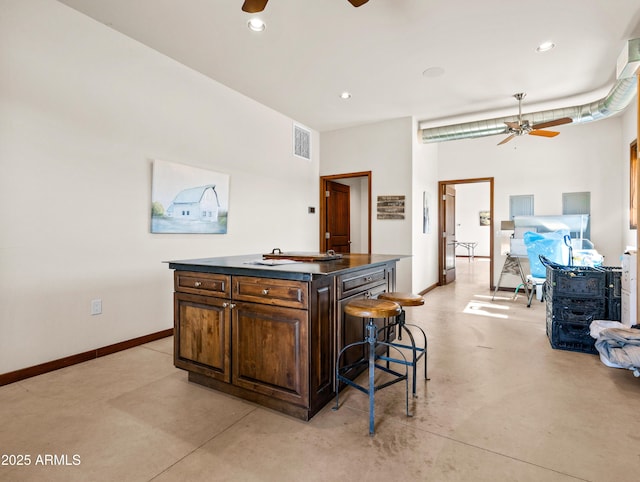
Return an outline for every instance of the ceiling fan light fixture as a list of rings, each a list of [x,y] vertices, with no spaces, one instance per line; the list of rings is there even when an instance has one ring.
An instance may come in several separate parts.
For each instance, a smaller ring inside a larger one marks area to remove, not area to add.
[[[261,32],[265,30],[266,26],[265,22],[259,18],[258,17],[254,17],[249,20],[248,24],[248,28],[253,31],[256,32]]]
[[[526,95],[526,93],[517,93],[512,96],[518,100],[518,121],[503,121],[506,126],[505,133],[510,134],[497,145],[499,146],[505,144],[517,136],[521,136],[526,134],[551,138],[561,134],[555,131],[542,130],[549,127],[572,123],[573,121],[572,117],[555,118],[551,120],[531,124],[528,120],[522,120],[522,100]]]
[[[555,44],[551,41],[546,41],[541,43],[537,46],[536,51],[542,53],[542,52],[546,52],[554,48]]]
[[[341,99],[346,100],[350,99],[352,96],[351,92],[345,91],[341,93],[340,96]]]

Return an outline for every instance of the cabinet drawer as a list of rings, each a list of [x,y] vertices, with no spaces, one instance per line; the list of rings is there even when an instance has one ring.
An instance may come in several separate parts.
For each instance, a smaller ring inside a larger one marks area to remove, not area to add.
[[[385,266],[381,266],[375,268],[360,270],[344,274],[338,277],[338,298],[341,299],[371,288],[379,285],[388,283],[388,272]]]
[[[234,300],[248,301],[257,303],[280,306],[304,309],[308,308],[308,284],[304,282],[242,276],[233,276],[233,283],[232,296]]]
[[[230,276],[219,274],[179,271],[175,271],[174,277],[175,283],[175,291],[196,294],[226,298],[230,298]]]

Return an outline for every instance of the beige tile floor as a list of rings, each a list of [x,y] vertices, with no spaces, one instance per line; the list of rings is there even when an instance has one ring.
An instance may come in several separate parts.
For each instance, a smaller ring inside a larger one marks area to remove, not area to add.
[[[428,364],[431,381],[418,383],[419,398],[410,402],[414,417],[405,417],[403,384],[397,384],[376,394],[376,436],[368,437],[367,396],[350,388],[344,391],[339,411],[331,411],[331,403],[307,423],[188,382],[186,373],[172,367],[172,338],[169,338],[0,388],[0,454],[31,455],[31,466],[0,466],[0,481],[310,481],[347,480],[460,481],[640,481],[640,381],[629,371],[605,367],[596,356],[551,349],[545,334],[545,304],[536,302],[528,309],[523,295],[512,301],[506,293],[491,303],[488,285],[488,261],[479,258],[472,263],[460,259],[457,283],[429,292],[424,307],[410,309],[409,318],[423,325],[429,334]],[[38,455],[68,456],[68,466],[35,465]]]

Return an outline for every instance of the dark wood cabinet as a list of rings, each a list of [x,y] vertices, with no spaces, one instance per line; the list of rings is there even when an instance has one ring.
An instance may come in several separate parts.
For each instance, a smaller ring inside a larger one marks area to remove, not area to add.
[[[395,279],[395,259],[364,269],[336,269],[337,273],[303,276],[286,272],[230,268],[222,266],[204,269],[198,265],[173,262],[175,287],[174,300],[174,365],[189,372],[189,380],[266,406],[305,420],[311,419],[334,395],[335,359],[338,351],[344,344],[364,339],[364,325],[362,320],[344,320],[343,304],[358,297],[370,297],[394,288]],[[349,355],[354,362],[367,354],[362,349]]]

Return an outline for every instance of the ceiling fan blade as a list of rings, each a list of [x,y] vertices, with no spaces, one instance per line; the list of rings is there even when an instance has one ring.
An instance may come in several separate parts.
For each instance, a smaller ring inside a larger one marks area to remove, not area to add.
[[[511,134],[499,143],[496,145],[501,145],[506,143],[513,139],[515,136],[515,134]]]
[[[529,132],[530,135],[533,135],[547,137],[554,137],[560,134],[559,132],[555,131],[542,130],[538,130],[534,129]]]
[[[367,0],[347,0],[355,7],[359,7],[363,5],[369,1]]]
[[[257,13],[263,11],[267,4],[268,0],[245,0],[242,7],[242,10],[248,13]]]
[[[533,130],[534,129],[538,129],[560,125],[571,123],[573,122],[572,118],[568,117],[564,117],[566,118],[561,118],[551,121],[536,124],[532,125]]]

